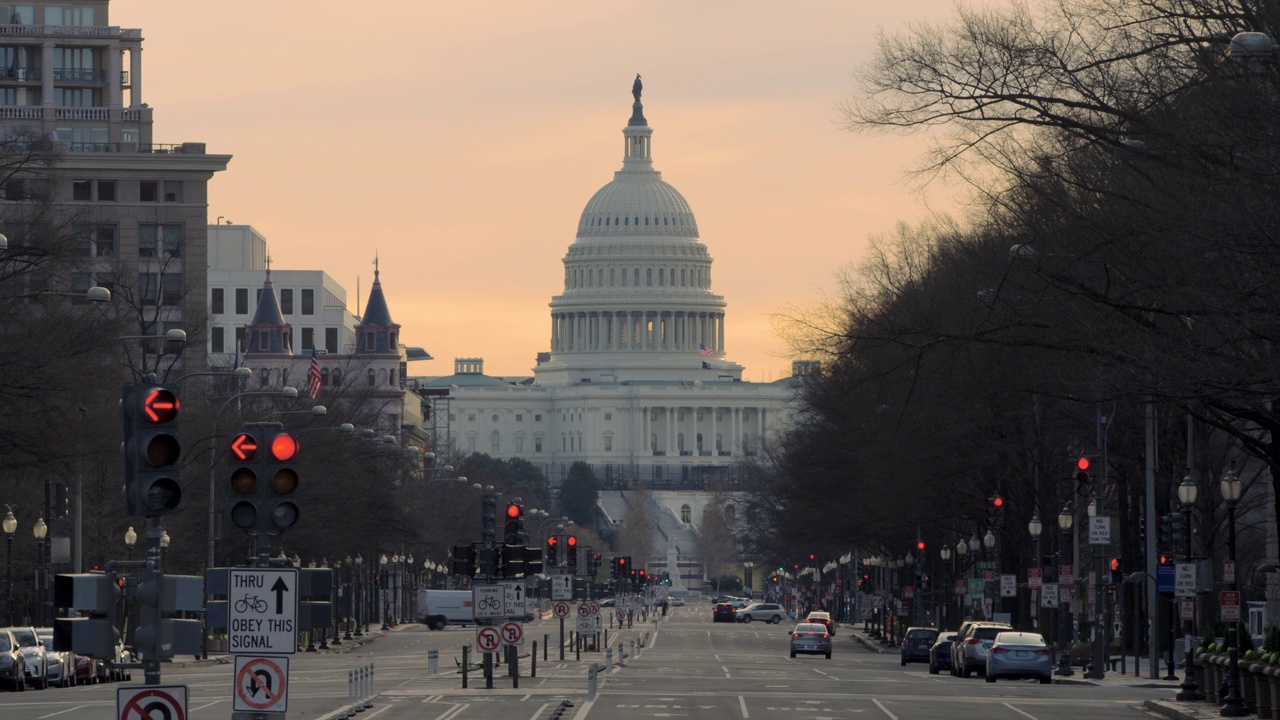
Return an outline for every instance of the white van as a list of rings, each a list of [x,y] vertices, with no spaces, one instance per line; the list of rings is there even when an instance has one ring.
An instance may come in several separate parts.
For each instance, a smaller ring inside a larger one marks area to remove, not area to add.
[[[473,593],[469,590],[426,590],[418,593],[417,619],[432,630],[439,630],[450,624],[467,626],[475,624],[473,609]]]

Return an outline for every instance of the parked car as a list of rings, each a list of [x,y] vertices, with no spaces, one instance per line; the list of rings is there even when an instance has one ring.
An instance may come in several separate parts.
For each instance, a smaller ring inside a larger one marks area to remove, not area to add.
[[[674,595],[670,597],[670,606],[675,607],[682,607],[685,605],[685,601],[683,597],[678,595]]]
[[[1052,651],[1041,634],[1026,632],[1000,632],[995,637],[986,658],[985,679],[987,683],[994,683],[997,677],[1016,678],[1037,678],[1042,685],[1052,683],[1053,660]]]
[[[779,624],[787,614],[780,604],[773,603],[755,603],[737,611],[735,618],[737,622],[749,623],[758,620],[771,624]]]
[[[823,654],[827,659],[831,659],[832,649],[832,642],[831,637],[824,625],[816,623],[801,623],[796,625],[791,634],[790,649],[790,657],[795,658],[797,654]]]
[[[732,605],[728,603],[718,603],[713,608],[713,622],[735,622],[736,608]]]
[[[45,648],[33,627],[16,627],[10,629],[25,659],[29,681],[38,689],[48,688],[48,679],[47,656]]]
[[[963,624],[953,646],[953,674],[966,678],[975,670],[981,673],[985,672],[986,660],[990,647],[996,636],[1003,631],[1009,631],[1013,629],[1009,624],[984,621],[969,621]]]
[[[952,651],[953,643],[956,637],[956,633],[940,633],[930,649],[929,654],[929,674],[938,674],[944,666],[949,670],[952,666]]]
[[[911,662],[930,662],[930,650],[936,640],[939,633],[937,629],[924,627],[910,627],[906,630],[900,645],[901,665],[905,666]]]
[[[77,684],[94,684],[106,680],[106,668],[98,659],[86,656],[75,655],[75,675]]]
[[[829,612],[823,611],[812,611],[806,617],[804,622],[813,623],[819,623],[825,626],[828,632],[831,636],[835,636],[836,624]]]
[[[752,603],[751,599],[738,597],[729,597],[725,602],[735,607],[735,609],[741,610]]]
[[[28,667],[19,645],[9,628],[1,628],[0,633],[0,679],[8,686],[11,691],[24,691],[27,687]]]
[[[39,628],[36,632],[46,651],[47,661],[47,679],[50,685],[58,687],[70,687],[76,685],[76,657],[74,653],[67,651],[58,651],[53,649],[53,628]]]

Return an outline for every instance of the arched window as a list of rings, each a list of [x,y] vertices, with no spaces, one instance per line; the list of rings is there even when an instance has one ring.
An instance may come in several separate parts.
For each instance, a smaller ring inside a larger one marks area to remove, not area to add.
[[[658,277],[658,286],[664,286],[664,269],[659,268]]]
[[[396,370],[393,369],[389,371],[389,385],[394,386],[396,385]]]
[[[745,432],[742,437],[742,453],[750,453],[750,436]]]
[[[328,386],[330,383],[329,376],[329,372],[328,368],[321,368],[321,384],[324,386]]]
[[[687,524],[691,523],[691,507],[687,504],[683,504],[680,509],[680,518],[682,523]]]
[[[269,385],[270,370],[263,368],[262,371],[260,382],[263,387],[265,387]]]
[[[646,286],[653,286],[653,275],[652,268],[648,268],[646,271]]]
[[[332,372],[332,381],[335,386],[340,386],[342,382],[343,374],[342,370],[339,368],[334,368]]]
[[[368,386],[376,386],[376,373],[375,369],[371,368],[368,371]]]

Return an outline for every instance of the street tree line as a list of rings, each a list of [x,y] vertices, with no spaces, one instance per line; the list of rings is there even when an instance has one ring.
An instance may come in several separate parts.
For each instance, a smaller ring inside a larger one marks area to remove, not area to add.
[[[951,22],[884,36],[843,113],[852,130],[916,132],[932,139],[918,172],[967,182],[971,201],[966,219],[935,218],[877,238],[868,256],[841,277],[841,297],[817,311],[789,313],[785,328],[797,353],[823,360],[823,371],[804,387],[795,426],[750,468],[755,500],[748,508],[749,552],[784,564],[813,552],[830,559],[855,546],[901,556],[923,535],[933,559],[939,546],[993,530],[1006,573],[1040,565],[1027,525],[1034,513],[1044,523],[1043,552],[1049,551],[1063,504],[1082,522],[1089,497],[1077,492],[1073,464],[1079,455],[1093,456],[1104,513],[1115,517],[1121,553],[1135,570],[1141,562],[1147,431],[1154,435],[1158,515],[1178,508],[1174,487],[1188,474],[1198,486],[1196,553],[1215,553],[1224,514],[1217,481],[1227,471],[1239,472],[1247,487],[1240,547],[1244,565],[1261,561],[1265,532],[1278,518],[1259,509],[1280,473],[1275,340],[1280,329],[1280,205],[1280,125],[1280,70],[1275,57],[1251,57],[1231,39],[1246,30],[1280,38],[1280,7],[1250,0],[1066,0],[957,9]],[[999,522],[988,513],[995,494],[1008,500]]]

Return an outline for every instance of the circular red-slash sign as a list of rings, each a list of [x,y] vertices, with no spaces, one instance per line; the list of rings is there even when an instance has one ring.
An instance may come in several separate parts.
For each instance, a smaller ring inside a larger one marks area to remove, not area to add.
[[[183,705],[169,693],[163,690],[151,690],[140,692],[130,698],[123,708],[121,720],[153,720],[155,711],[159,711],[165,720],[186,720]],[[144,702],[152,698],[151,702]]]
[[[259,658],[245,664],[241,669],[236,680],[236,692],[242,702],[257,710],[265,710],[277,704],[286,696],[285,689],[287,677],[278,664],[264,658]]]

